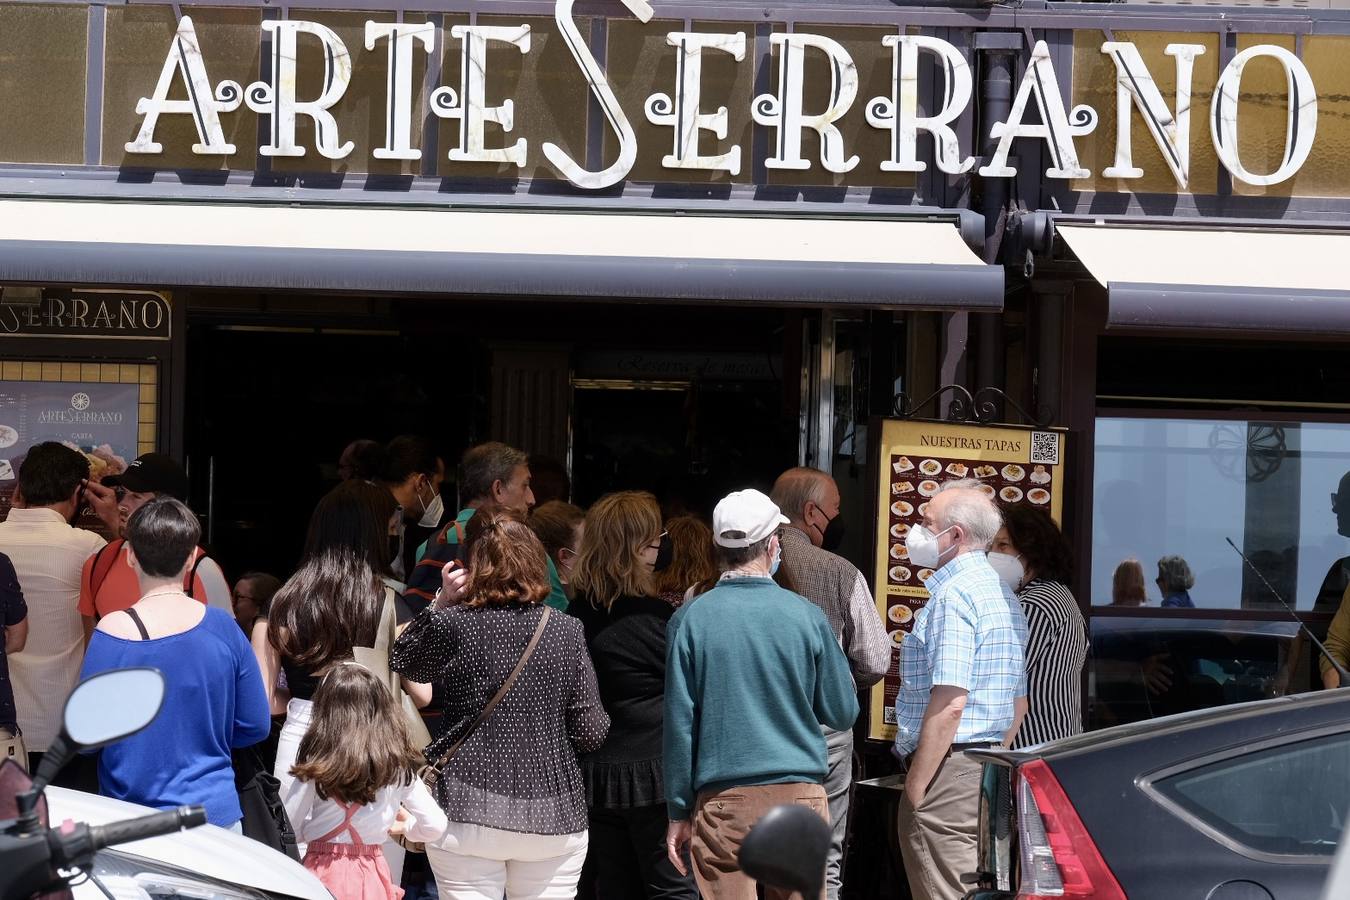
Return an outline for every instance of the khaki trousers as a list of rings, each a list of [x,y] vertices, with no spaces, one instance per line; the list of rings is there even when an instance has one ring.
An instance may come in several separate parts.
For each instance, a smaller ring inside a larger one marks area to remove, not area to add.
[[[814,783],[793,783],[730,788],[716,793],[699,793],[692,819],[691,853],[695,880],[703,900],[756,900],[755,881],[740,871],[737,858],[742,842],[752,826],[769,810],[779,805],[796,804],[811,807],[826,823],[830,821],[826,794],[822,785]],[[765,886],[765,900],[787,900],[794,894]]]
[[[945,760],[918,809],[914,809],[906,796],[900,800],[897,824],[902,855],[908,880],[914,900],[959,900],[975,886],[973,880],[968,884],[961,879],[972,875],[978,867],[977,834],[982,765],[966,757],[964,753],[957,753]]]

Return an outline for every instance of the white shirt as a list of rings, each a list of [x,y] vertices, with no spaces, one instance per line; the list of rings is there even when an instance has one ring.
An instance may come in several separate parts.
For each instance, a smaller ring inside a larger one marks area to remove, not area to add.
[[[0,525],[0,550],[13,561],[28,608],[29,636],[24,650],[8,657],[19,725],[29,752],[46,751],[60,730],[62,711],[67,697],[78,681],[84,650],[82,621],[77,606],[80,590],[81,572],[85,559],[105,545],[105,539],[94,532],[70,526],[59,513],[49,508],[13,509]]]
[[[363,843],[380,845],[389,840],[388,831],[394,824],[400,805],[413,817],[406,830],[407,840],[415,842],[434,842],[441,838],[447,827],[447,818],[420,778],[414,777],[410,785],[388,786],[377,792],[375,801],[360,808],[354,815],[351,823]],[[342,823],[346,813],[336,801],[319,799],[313,783],[294,779],[286,792],[283,802],[299,844],[316,842]],[[346,829],[328,839],[335,843],[353,843]]]

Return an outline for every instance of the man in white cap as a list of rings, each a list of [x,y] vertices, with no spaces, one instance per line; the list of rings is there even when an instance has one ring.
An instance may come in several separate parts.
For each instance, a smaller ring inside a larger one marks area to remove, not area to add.
[[[664,737],[665,794],[670,822],[667,843],[672,864],[686,872],[684,849],[690,848],[695,879],[704,900],[754,900],[755,882],[738,870],[737,854],[746,831],[767,811],[780,804],[805,804],[830,821],[823,781],[828,766],[822,725],[841,731],[852,727],[859,710],[848,663],[823,612],[814,604],[778,586],[771,578],[782,558],[778,530],[789,521],[768,497],[756,490],[734,492],[719,503],[713,515],[713,536],[722,575],[716,587],[679,609],[668,628]],[[769,889],[767,898],[787,897],[786,893]]]

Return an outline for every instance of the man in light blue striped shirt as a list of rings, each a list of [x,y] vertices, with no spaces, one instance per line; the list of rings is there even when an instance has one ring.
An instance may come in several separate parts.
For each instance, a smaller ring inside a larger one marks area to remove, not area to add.
[[[986,560],[986,551],[1002,524],[998,509],[972,479],[948,483],[929,501],[923,524],[912,529],[907,542],[911,564],[936,570],[926,583],[931,599],[915,616],[913,629],[901,648],[901,688],[896,700],[897,735],[894,748],[906,765],[906,783],[898,817],[900,843],[912,894],[918,900],[959,900],[969,888],[961,879],[977,869],[977,827],[981,766],[965,758],[964,749],[1011,743],[1027,709],[1024,653],[1028,627],[1019,604]]]

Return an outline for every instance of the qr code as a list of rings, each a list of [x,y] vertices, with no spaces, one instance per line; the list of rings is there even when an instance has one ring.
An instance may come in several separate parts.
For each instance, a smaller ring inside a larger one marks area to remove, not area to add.
[[[896,724],[896,712],[894,706],[886,706],[883,711],[883,724],[893,725]]]
[[[1053,432],[1032,432],[1031,437],[1031,444],[1030,463],[1037,464],[1058,465],[1060,461],[1059,456],[1059,435]]]

